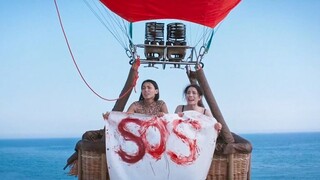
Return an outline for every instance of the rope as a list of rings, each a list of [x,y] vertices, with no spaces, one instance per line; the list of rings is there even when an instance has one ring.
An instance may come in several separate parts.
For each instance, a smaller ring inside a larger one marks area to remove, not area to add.
[[[207,53],[211,45],[214,34],[214,29],[213,29],[207,44],[205,51],[205,53]]]
[[[66,33],[64,29],[64,27],[61,18],[58,6],[56,0],[54,0],[55,5],[57,13],[59,20],[60,26],[64,36],[69,52],[72,58],[74,64],[81,78],[86,85],[95,95],[104,100],[109,101],[115,101],[122,98],[127,94],[135,87],[138,76],[136,75],[133,82],[131,86],[124,94],[117,98],[112,99],[108,99],[103,97],[100,95],[95,91],[93,89],[85,79],[82,74],[77,64],[71,49]],[[137,62],[138,62],[136,66],[135,70],[138,70],[138,68],[140,65],[140,59],[138,56]]]

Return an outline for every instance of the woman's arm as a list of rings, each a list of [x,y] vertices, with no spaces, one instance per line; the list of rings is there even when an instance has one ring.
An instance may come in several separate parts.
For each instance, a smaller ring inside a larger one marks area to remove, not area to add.
[[[165,102],[164,102],[161,107],[160,111],[167,114],[168,112],[167,106]]]
[[[183,105],[178,105],[176,108],[175,113],[178,114],[179,117],[183,117],[184,113],[183,114],[182,109]]]
[[[210,109],[205,109],[205,115],[210,117],[214,117],[213,116],[211,112]]]
[[[175,114],[176,113],[182,112],[182,105],[178,105],[175,110]]]
[[[132,103],[129,107],[127,111],[127,113],[135,113],[136,107],[135,103]]]
[[[214,127],[218,132],[219,134],[222,128],[222,124],[218,122],[214,125]],[[210,109],[206,109],[205,115],[210,116],[208,117],[213,117],[212,113],[211,113]]]

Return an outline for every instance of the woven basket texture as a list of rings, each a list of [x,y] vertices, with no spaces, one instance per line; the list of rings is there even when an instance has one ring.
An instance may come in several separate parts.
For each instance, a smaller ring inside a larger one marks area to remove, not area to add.
[[[79,155],[78,166],[77,164],[78,170],[78,179],[85,180],[102,180],[109,179],[106,162],[106,157],[104,153],[97,152],[91,151],[80,151]],[[207,180],[226,180],[228,177],[228,155],[216,155],[216,153],[213,157],[212,163],[208,173]],[[248,180],[248,174],[250,167],[251,158],[251,154],[246,154],[235,153],[233,156],[233,180]]]

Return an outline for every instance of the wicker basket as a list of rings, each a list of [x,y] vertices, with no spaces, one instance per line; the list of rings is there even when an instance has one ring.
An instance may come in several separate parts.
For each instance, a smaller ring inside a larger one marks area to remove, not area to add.
[[[234,149],[233,154],[224,155],[223,151],[226,144],[217,142],[216,146],[215,153],[212,160],[211,166],[208,173],[207,180],[224,180],[228,179],[233,180],[246,180],[250,179],[251,159],[251,155],[252,147],[250,143],[246,140],[235,134],[232,135],[235,137],[236,142],[230,146]],[[78,160],[73,168],[77,170],[78,179],[83,180],[109,180],[109,176],[107,166],[105,150],[105,141],[95,141],[81,140],[78,144]]]
[[[214,154],[212,163],[208,173],[207,180],[223,180],[227,179],[238,180],[245,180],[250,179],[250,173],[251,153],[247,154],[234,153],[236,154],[226,155],[215,155]],[[230,166],[228,161],[233,161],[233,163],[231,163],[231,167],[233,171],[231,176],[229,179],[229,174],[228,170]]]
[[[108,175],[106,159],[105,148],[105,143],[99,142],[84,142],[86,141],[82,142],[78,151],[77,173],[78,177],[79,180],[104,180],[109,179],[109,175]]]
[[[109,177],[107,169],[106,157],[105,153],[98,152],[87,150],[80,150],[78,156],[78,180],[109,180]],[[213,157],[212,163],[208,173],[207,180],[224,180],[228,179],[228,168],[228,163],[230,159],[230,155],[216,155],[216,153]],[[246,180],[251,178],[248,174],[250,169],[251,154],[242,154],[236,153],[232,155],[233,157],[233,161],[232,165],[233,169],[233,176],[229,179],[236,180]]]

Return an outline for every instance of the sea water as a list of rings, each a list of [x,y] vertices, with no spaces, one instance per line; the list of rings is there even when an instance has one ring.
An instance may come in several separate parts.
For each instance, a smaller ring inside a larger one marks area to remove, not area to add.
[[[251,179],[311,179],[320,179],[320,133],[282,133],[278,134],[240,134],[240,136],[250,141],[253,145],[251,172]],[[17,179],[32,180],[52,179],[67,180],[75,180],[76,177],[67,175],[69,169],[63,170],[69,156],[74,152],[74,148],[79,138],[68,138],[64,139],[0,139],[0,180],[13,180]]]
[[[74,152],[74,147],[78,139],[20,139],[0,140],[0,180],[14,180],[18,179],[25,180],[33,180],[56,179],[77,179],[74,177],[67,175],[67,171],[64,171],[63,168],[65,166],[67,158]]]
[[[312,180],[316,180],[320,179],[320,133],[283,133],[281,134],[256,134],[244,135],[242,136],[250,141],[253,145],[251,175],[252,179],[276,179],[287,180],[295,179],[304,180],[308,179]]]

